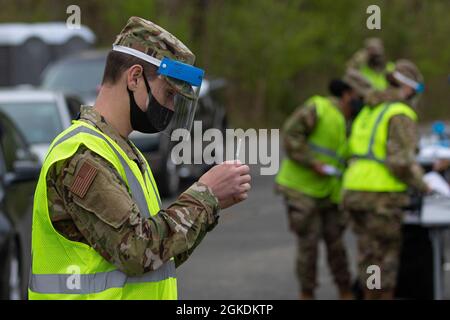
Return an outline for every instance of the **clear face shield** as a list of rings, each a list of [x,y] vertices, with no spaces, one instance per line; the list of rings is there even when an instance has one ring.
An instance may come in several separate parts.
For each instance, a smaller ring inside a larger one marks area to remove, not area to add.
[[[394,71],[392,75],[395,80],[399,81],[399,82],[409,86],[412,88],[419,94],[423,93],[425,91],[425,87],[423,83],[420,83],[414,80],[407,77],[401,73],[397,71]]]
[[[198,101],[201,85],[203,79],[204,71],[198,68],[166,58],[164,58],[161,62],[158,72],[159,75],[163,76],[169,86],[173,91],[175,93],[173,97],[174,113],[171,121],[167,128],[163,133],[170,135],[173,130],[178,129],[185,129],[187,136],[183,138],[188,138],[193,123]]]
[[[398,82],[408,86],[414,89],[415,92],[413,96],[407,98],[408,101],[409,99],[409,103],[412,107],[417,108],[420,96],[425,90],[425,86],[424,83],[418,82],[414,80],[407,77],[401,73],[395,70],[392,74],[393,79]]]
[[[193,123],[201,86],[204,74],[204,70],[178,61],[167,58],[160,60],[146,54],[140,51],[127,47],[114,45],[113,50],[135,56],[158,67],[157,74],[157,78],[149,84],[146,76],[144,76],[146,86],[149,93],[148,109],[146,113],[156,129],[163,134],[170,136],[173,130],[178,129],[184,129],[183,139],[188,139],[190,135],[190,131]],[[133,128],[139,131],[139,129]]]

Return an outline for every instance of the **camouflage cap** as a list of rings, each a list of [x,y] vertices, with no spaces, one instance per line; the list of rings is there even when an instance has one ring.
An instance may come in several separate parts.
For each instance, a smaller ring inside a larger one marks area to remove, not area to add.
[[[342,79],[342,80],[354,90],[356,91],[358,95],[365,97],[367,93],[371,91],[372,87],[369,81],[358,71],[352,68],[348,68],[346,72]]]
[[[424,81],[423,75],[421,73],[416,65],[412,62],[408,60],[404,59],[396,60],[394,73],[396,71],[400,73],[404,76],[414,81],[419,83],[423,83]]]
[[[382,41],[380,38],[372,37],[374,38],[369,38],[365,40],[365,47],[370,53],[380,55],[384,55],[384,46]]]
[[[155,58],[161,60],[165,57],[188,64],[193,65],[195,61],[195,56],[187,46],[166,30],[152,22],[139,17],[134,16],[129,18],[128,22],[116,38],[114,45],[118,45],[131,48],[137,50]],[[193,98],[193,91],[191,86],[185,82],[168,77],[164,78],[180,93],[189,98]]]

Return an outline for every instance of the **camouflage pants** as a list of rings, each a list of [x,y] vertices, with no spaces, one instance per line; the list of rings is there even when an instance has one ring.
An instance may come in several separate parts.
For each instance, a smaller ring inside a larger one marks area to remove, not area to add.
[[[340,290],[349,290],[350,286],[350,274],[348,268],[347,256],[343,241],[343,232],[346,226],[346,221],[344,213],[339,211],[337,205],[333,204],[326,199],[317,199],[298,193],[285,195],[285,200],[287,205],[288,211],[289,224],[291,231],[297,235],[298,245],[296,271],[302,290],[306,292],[312,292],[317,285],[317,272],[318,246],[321,239],[325,241],[328,262],[336,284]]]
[[[368,272],[367,268],[372,265],[377,265],[380,269],[381,278],[380,281],[382,290],[393,290],[395,289],[399,263],[399,258],[401,246],[401,231],[403,215],[402,206],[406,204],[404,196],[399,194],[379,193],[380,194],[373,193],[373,195],[353,192],[344,195],[343,202],[344,209],[349,213],[353,229],[358,239],[358,270],[360,283],[365,289],[368,278],[373,274]]]

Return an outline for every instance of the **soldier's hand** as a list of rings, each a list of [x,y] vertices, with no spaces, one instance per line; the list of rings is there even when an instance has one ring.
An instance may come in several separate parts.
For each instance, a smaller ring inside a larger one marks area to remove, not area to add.
[[[324,176],[327,175],[324,164],[321,163],[316,161],[311,166],[314,172],[315,172],[320,175]]]
[[[439,172],[441,172],[447,170],[450,166],[450,160],[444,159],[440,159],[433,163],[433,170]]]
[[[210,187],[215,196],[218,198],[221,209],[223,209],[240,202],[248,198],[248,192],[251,187],[250,183],[251,179],[249,172],[249,168],[247,165],[243,165],[239,160],[234,160],[230,161],[226,161],[213,167],[200,178],[198,181]]]

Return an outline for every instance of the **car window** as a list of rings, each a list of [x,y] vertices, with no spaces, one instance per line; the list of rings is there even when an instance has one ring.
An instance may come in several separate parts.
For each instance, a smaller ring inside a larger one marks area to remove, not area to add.
[[[69,63],[61,63],[56,65],[49,69],[44,76],[42,86],[43,88],[78,94],[95,93],[98,87],[101,83],[106,60],[100,59],[95,59],[93,60],[88,60],[72,61]]]
[[[32,102],[22,103],[0,103],[0,111],[3,111],[14,123],[21,131],[28,143],[33,144],[43,143],[48,144],[62,131],[62,125],[60,116],[57,107],[56,102],[49,101],[48,103],[36,103]]]
[[[4,163],[6,171],[13,171],[14,167],[14,162],[18,160],[28,160],[33,159],[29,151],[28,146],[13,124],[4,117],[0,117],[0,142],[3,155],[4,159]]]

